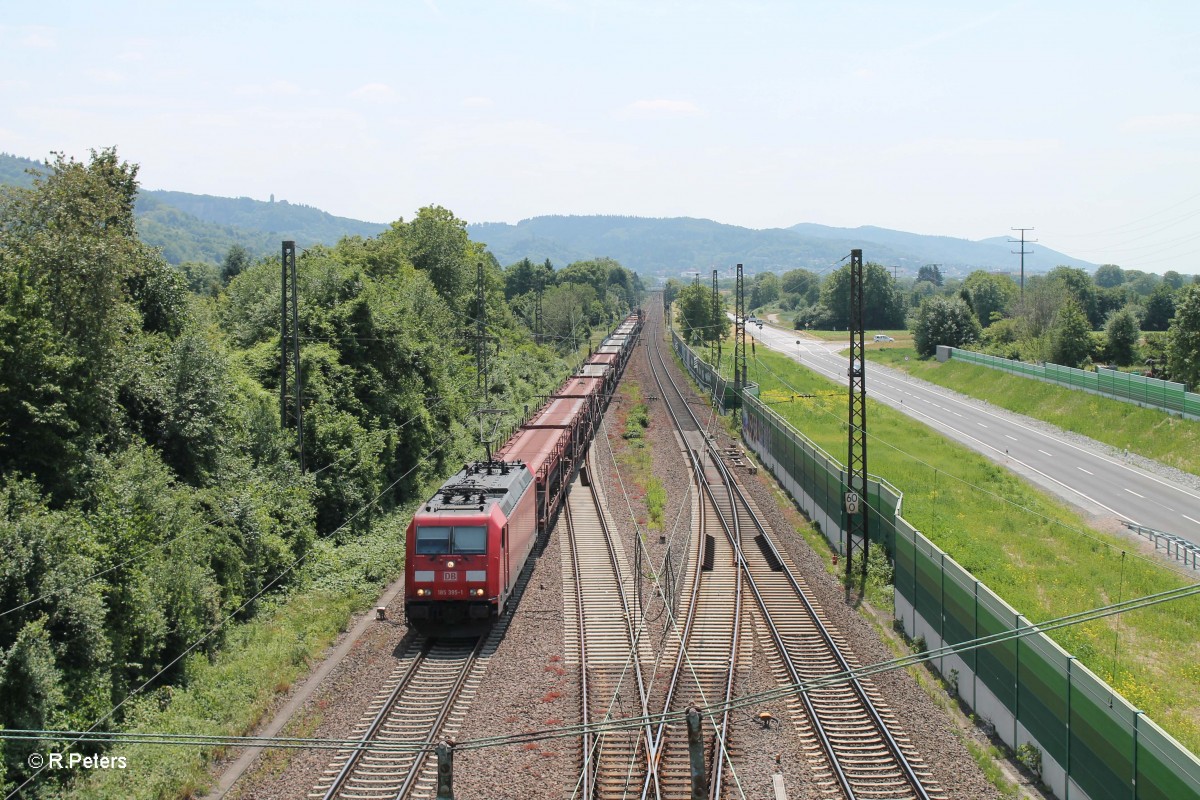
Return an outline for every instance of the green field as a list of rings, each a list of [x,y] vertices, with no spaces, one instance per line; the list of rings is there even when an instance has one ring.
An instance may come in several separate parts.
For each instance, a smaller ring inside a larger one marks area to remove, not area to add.
[[[1143,554],[1128,540],[1094,530],[1074,511],[1000,466],[887,407],[869,402],[869,469],[904,492],[904,517],[1020,612],[1035,622],[1184,585],[1193,581]],[[1051,635],[1065,648],[1193,751],[1200,749],[1200,599],[1195,597],[1065,629]],[[846,453],[845,390],[779,355],[761,350],[749,373],[761,382],[761,399],[844,464]],[[814,397],[791,399],[801,393]]]
[[[1146,408],[960,361],[918,360],[913,349],[903,346],[898,336],[896,345],[869,354],[870,359],[927,381],[1083,435],[1200,476],[1200,421],[1185,420],[1161,411]]]

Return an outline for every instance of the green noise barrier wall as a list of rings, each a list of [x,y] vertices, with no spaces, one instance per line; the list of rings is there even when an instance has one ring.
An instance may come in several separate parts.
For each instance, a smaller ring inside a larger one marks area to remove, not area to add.
[[[1192,419],[1200,419],[1200,395],[1186,391],[1186,385],[1105,368],[1092,372],[1049,363],[1036,364],[1001,358],[981,353],[950,347],[950,358],[1075,389],[1086,391],[1106,397],[1174,413]]]
[[[1040,631],[1016,639],[933,659],[933,666],[953,685],[964,703],[995,728],[996,734],[1013,750],[1026,743],[1041,751],[1043,782],[1062,800],[1200,800],[1200,760]],[[868,486],[871,540],[885,545],[894,563],[895,616],[911,638],[923,637],[930,650],[988,635],[1036,627],[914,528],[901,516],[902,494],[882,480],[871,479]],[[842,497],[845,490],[845,468],[756,398],[755,386],[749,386],[742,402],[743,438],[839,553],[843,545]],[[675,348],[697,382],[710,368],[676,337]]]

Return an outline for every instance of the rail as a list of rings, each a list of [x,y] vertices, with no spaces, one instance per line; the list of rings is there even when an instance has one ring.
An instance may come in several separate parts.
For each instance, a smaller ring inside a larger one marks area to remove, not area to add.
[[[706,443],[725,483],[732,507],[731,524],[722,518],[722,525],[734,548],[737,560],[744,572],[748,586],[763,614],[765,624],[793,682],[799,686],[804,682],[774,621],[762,592],[756,582],[738,539],[738,505],[744,509],[779,564],[784,563],[761,522],[751,508],[743,492],[720,459],[711,441]],[[883,740],[893,760],[903,773],[907,782],[920,800],[931,800],[923,783],[858,680],[848,682],[860,705],[871,719],[873,725]],[[858,796],[808,692],[801,692],[801,701],[841,788],[849,799]],[[785,568],[784,572],[818,633],[841,670],[849,670],[849,665],[815,608],[790,571]],[[655,352],[676,393],[683,399],[683,392],[670,376],[664,360],[656,348]],[[704,481],[704,489],[717,505],[716,495],[709,482]],[[684,406],[695,423],[699,424],[685,400]],[[666,392],[660,382],[660,391]]]
[[[656,760],[649,710],[649,696],[638,653],[638,630],[636,624],[636,610],[632,608],[624,587],[622,564],[599,502],[594,484],[589,481],[587,497],[580,503],[587,503],[583,509],[572,509],[576,498],[570,497],[564,508],[569,534],[572,562],[575,566],[578,611],[577,615],[580,626],[581,656],[585,651],[589,619],[584,610],[589,604],[583,601],[582,581],[585,576],[586,561],[580,556],[576,515],[581,511],[594,514],[594,522],[602,539],[613,578],[610,588],[614,590],[620,606],[621,615],[637,690],[643,724],[641,730],[641,737],[645,744],[647,772],[653,774],[652,766]],[[590,800],[602,791],[597,777],[602,765],[588,755],[596,745],[596,737],[591,732],[591,704],[584,707],[585,738],[584,744],[589,746],[584,756],[584,783],[592,790],[586,797]],[[585,658],[581,657],[580,672],[586,681],[589,665]],[[661,797],[657,777],[653,776],[654,798]],[[593,693],[589,685],[589,700]],[[581,480],[572,488],[579,488]]]

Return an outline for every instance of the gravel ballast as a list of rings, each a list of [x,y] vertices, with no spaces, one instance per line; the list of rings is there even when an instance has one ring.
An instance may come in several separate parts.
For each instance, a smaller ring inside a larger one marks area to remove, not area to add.
[[[661,590],[667,575],[682,576],[691,522],[690,471],[650,373],[645,340],[636,348],[623,380],[638,383],[651,420],[640,441],[621,437],[633,402],[618,392],[592,448],[596,475],[631,565],[636,548],[643,547],[642,596],[646,609],[646,634],[657,651],[670,621]],[[464,745],[492,737],[575,725],[580,719],[577,675],[564,648],[560,530],[555,530],[533,565],[529,582],[503,642],[489,661],[485,680],[457,738]],[[966,737],[987,748],[987,739],[952,710],[944,694],[938,703],[906,671],[892,671],[872,679],[948,798],[999,798],[963,744]],[[453,787],[458,800],[572,797],[579,765],[579,738],[562,736],[523,744],[456,750]],[[289,733],[332,738],[345,737],[362,716],[409,637],[404,621],[402,593],[388,610],[389,621],[374,624],[285,730]],[[744,469],[739,476],[831,621],[864,666],[894,657],[880,637],[891,634],[850,604],[823,560],[797,531],[807,524],[762,469],[754,476]],[[772,798],[772,775],[782,774],[789,799],[826,797],[813,787],[813,773],[783,699],[737,711],[732,737],[737,763],[728,797]],[[227,796],[243,798],[304,798],[331,761],[330,750],[269,755]],[[777,686],[759,624],[748,617],[746,638],[752,649],[742,657],[737,683],[739,694],[761,693]],[[650,473],[664,486],[666,498],[662,530],[649,530],[644,487],[632,482],[624,463],[639,445],[650,452]],[[738,444],[722,431],[716,434],[722,448]],[[775,721],[764,726],[759,712],[768,712]]]

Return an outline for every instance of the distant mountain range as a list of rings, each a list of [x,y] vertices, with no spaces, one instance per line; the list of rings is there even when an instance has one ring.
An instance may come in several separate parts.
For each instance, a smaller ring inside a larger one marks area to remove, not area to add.
[[[230,198],[171,191],[142,189],[139,194],[135,210],[139,232],[143,240],[162,249],[166,259],[175,265],[184,261],[221,262],[232,245],[239,244],[255,256],[279,253],[282,240],[293,240],[302,249],[318,243],[333,244],[347,235],[374,236],[387,229],[388,225],[335,216],[311,206],[246,198]],[[40,162],[0,153],[0,184],[28,186],[33,182],[26,169],[45,169]]]
[[[661,219],[615,216],[542,216],[512,224],[488,223],[467,225],[473,240],[484,242],[503,265],[527,257],[539,262],[547,258],[557,265],[605,255],[644,275],[674,276],[696,270],[706,273],[715,268],[723,271],[740,262],[747,272],[782,271],[801,267],[820,271],[842,259],[854,248],[862,248],[864,259],[899,268],[899,273],[915,275],[921,265],[937,263],[946,275],[964,275],[975,269],[1018,271],[1019,265],[1006,236],[977,241],[904,232],[875,227],[839,228],[803,223],[784,229],[751,229],[692,218]],[[1060,264],[1094,270],[1096,265],[1034,244],[1025,260],[1026,273],[1045,272]]]
[[[862,248],[865,260],[899,268],[898,273],[912,275],[924,264],[938,263],[945,275],[963,275],[977,268],[1015,272],[1019,265],[1006,236],[977,241],[904,232],[875,227],[837,228],[802,222],[789,228],[752,229],[693,218],[649,218],[625,216],[541,216],[513,223],[481,223],[467,225],[471,239],[485,243],[503,266],[527,257],[539,262],[549,259],[557,268],[579,260],[608,256],[645,276],[669,277],[692,271],[725,270],[740,262],[750,274],[766,271],[780,272],[799,267],[821,271],[845,257],[852,248]],[[229,198],[160,190],[142,190],[136,208],[139,231],[145,241],[161,248],[169,262],[197,261],[220,262],[234,243],[257,255],[277,254],[282,239],[294,240],[301,249],[317,243],[333,244],[345,235],[375,236],[389,226],[334,216],[311,206],[243,198]],[[1026,273],[1040,273],[1062,264],[1094,271],[1095,265],[1034,244],[1025,261]],[[0,153],[0,184],[28,185],[32,182],[25,169],[43,167],[38,161]]]

